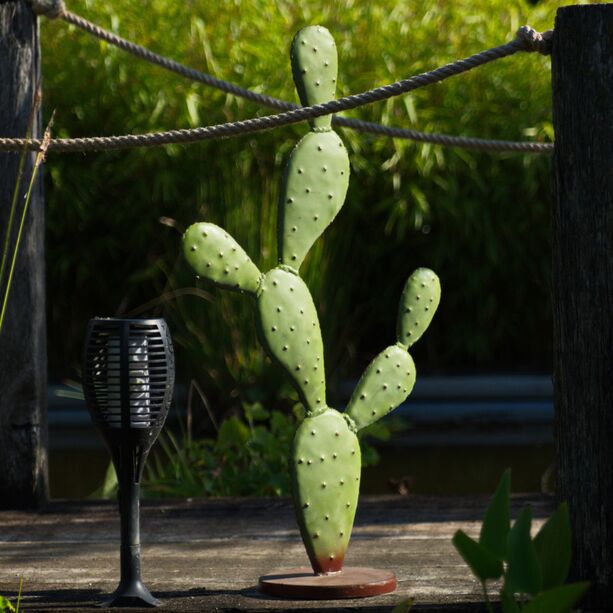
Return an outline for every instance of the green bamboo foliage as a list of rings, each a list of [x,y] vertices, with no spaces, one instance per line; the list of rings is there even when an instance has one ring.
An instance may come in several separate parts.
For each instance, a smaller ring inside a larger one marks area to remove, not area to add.
[[[317,312],[309,290],[299,275],[299,269],[310,248],[335,217],[344,203],[349,179],[349,164],[347,152],[340,138],[331,128],[330,116],[311,121],[311,130],[298,144],[291,154],[285,170],[279,205],[278,234],[279,264],[263,275],[231,236],[222,229],[209,223],[196,223],[184,235],[184,255],[197,274],[220,286],[252,296],[260,340],[270,357],[284,369],[306,409],[306,417],[297,430],[290,454],[290,468],[296,516],[310,561],[316,574],[341,571],[351,533],[358,499],[361,467],[360,448],[356,433],[398,406],[410,393],[415,381],[415,366],[407,349],[426,331],[439,303],[440,285],[436,274],[426,269],[419,269],[408,279],[400,304],[397,329],[397,342],[374,359],[361,378],[345,413],[329,408],[326,398],[323,346]],[[292,72],[303,105],[322,103],[334,98],[337,75],[337,54],[333,39],[325,28],[316,26],[303,29],[295,36],[291,49]]]

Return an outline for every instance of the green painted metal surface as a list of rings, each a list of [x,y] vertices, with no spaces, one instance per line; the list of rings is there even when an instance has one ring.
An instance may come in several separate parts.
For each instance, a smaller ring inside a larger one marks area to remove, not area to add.
[[[278,220],[278,266],[262,275],[247,255],[225,230],[208,223],[196,223],[185,232],[183,245],[185,257],[197,274],[220,286],[252,294],[260,340],[272,359],[283,368],[305,407],[307,416],[297,430],[290,454],[290,469],[295,510],[302,537],[314,571],[318,573],[336,572],[342,568],[352,529],[358,499],[362,457],[356,432],[379,419],[402,403],[410,393],[415,382],[416,370],[408,349],[428,328],[440,299],[440,282],[432,271],[420,267],[408,278],[400,303],[397,326],[397,342],[383,350],[369,365],[357,385],[344,415],[327,406],[323,346],[317,312],[309,290],[299,275],[299,269],[310,248],[333,220],[343,205],[349,183],[349,160],[344,144],[330,126],[330,117],[312,120],[310,131],[298,144],[291,154],[285,170],[281,191]],[[296,86],[303,104],[326,102],[334,97],[337,74],[337,56],[334,41],[326,28],[316,26],[303,29],[296,35],[291,48],[292,69]]]

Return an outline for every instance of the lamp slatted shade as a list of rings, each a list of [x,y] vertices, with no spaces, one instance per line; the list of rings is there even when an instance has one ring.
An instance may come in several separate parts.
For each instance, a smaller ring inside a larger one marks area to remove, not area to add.
[[[156,429],[161,427],[169,407],[174,381],[174,358],[169,332],[163,319],[110,319],[98,318],[90,320],[85,350],[84,389],[89,408],[95,421],[106,427],[114,429]]]

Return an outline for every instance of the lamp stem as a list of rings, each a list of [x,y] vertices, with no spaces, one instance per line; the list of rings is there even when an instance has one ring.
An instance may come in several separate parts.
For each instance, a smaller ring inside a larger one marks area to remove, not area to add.
[[[122,476],[119,486],[119,506],[121,522],[121,582],[128,584],[141,579],[140,556],[140,512],[139,507],[140,485],[135,479],[133,458],[126,458],[127,461],[122,463]]]
[[[134,449],[124,444],[117,455],[113,457],[119,482],[118,499],[120,516],[121,534],[120,561],[120,583],[106,606],[140,606],[145,607],[156,606],[160,604],[143,584],[141,578],[140,516],[139,500],[140,496],[140,478],[142,462],[138,462],[138,448]]]

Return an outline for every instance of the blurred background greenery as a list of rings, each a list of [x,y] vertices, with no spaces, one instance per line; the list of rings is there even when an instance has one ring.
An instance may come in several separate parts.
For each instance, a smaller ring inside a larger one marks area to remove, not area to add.
[[[311,252],[302,270],[320,312],[330,381],[357,377],[374,354],[393,340],[397,302],[406,277],[416,266],[431,266],[441,278],[444,293],[440,311],[426,341],[414,348],[420,373],[522,372],[549,372],[551,350],[549,232],[549,160],[547,156],[478,153],[341,131],[350,153],[352,176],[345,208]],[[250,301],[197,282],[180,257],[181,230],[194,221],[206,220],[225,226],[264,271],[275,263],[276,204],[281,171],[288,153],[307,128],[303,124],[254,135],[181,147],[53,156],[47,171],[48,342],[51,379],[78,378],[85,321],[96,315],[165,316],[173,330],[180,382],[198,381],[216,416],[227,415],[247,403],[260,402],[269,409],[292,405],[292,395],[256,343]],[[68,8],[101,25],[183,63],[258,91],[296,102],[287,51],[295,31],[315,22],[330,28],[339,48],[339,96],[394,81],[509,40],[525,22],[540,30],[552,27],[557,1],[533,5],[525,0],[323,1],[204,0],[135,2],[71,0]],[[61,22],[49,20],[42,25],[46,116],[54,110],[56,136],[105,135],[207,125],[271,113],[256,105],[188,81],[136,59]],[[350,116],[391,125],[487,138],[548,141],[552,139],[549,59],[533,54],[518,54],[438,85],[350,112]]]

